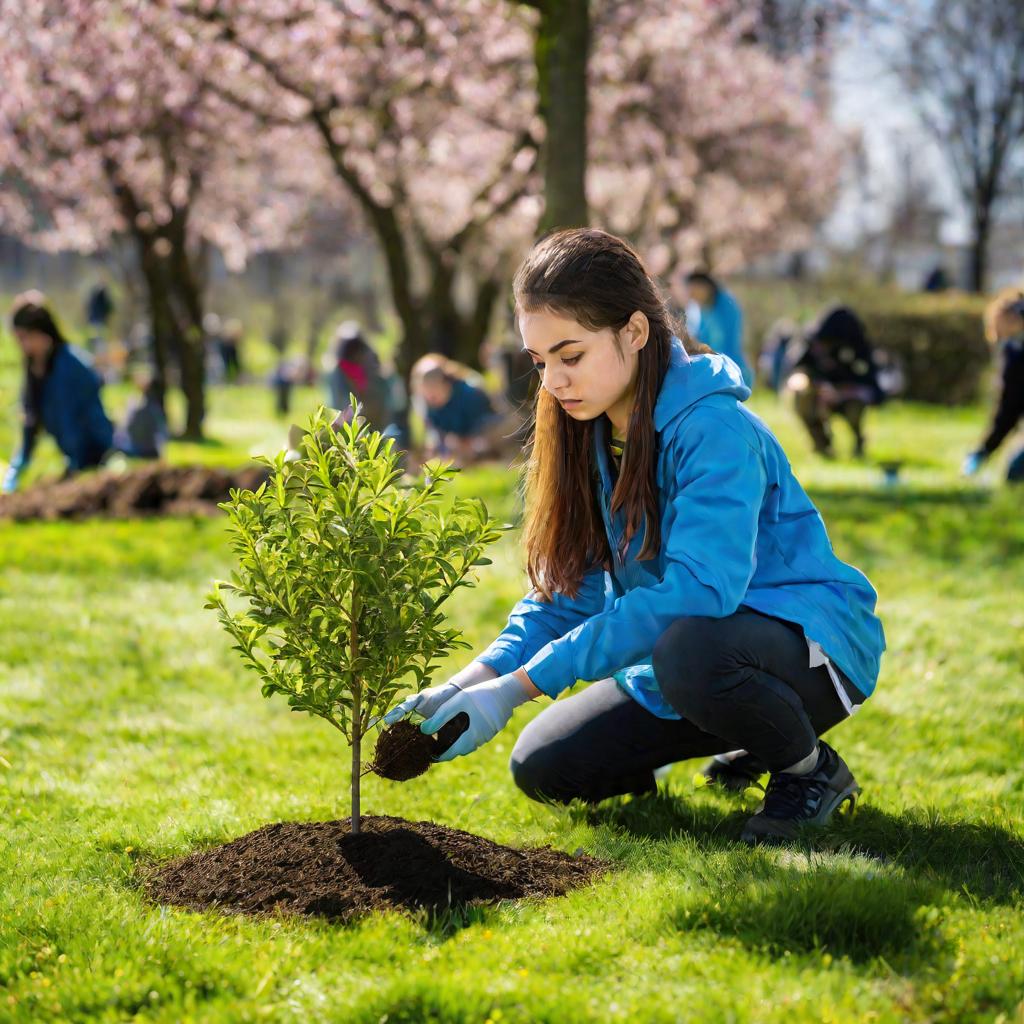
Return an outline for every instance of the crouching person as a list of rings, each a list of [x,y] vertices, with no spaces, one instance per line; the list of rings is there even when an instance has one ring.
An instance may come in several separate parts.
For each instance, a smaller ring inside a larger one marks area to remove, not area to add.
[[[65,477],[100,465],[110,450],[113,438],[113,427],[105,412],[101,397],[101,380],[86,355],[69,344],[62,333],[43,294],[32,290],[16,298],[11,313],[11,328],[23,356],[24,384],[22,397],[23,425],[21,446],[13,457],[0,486],[4,493],[13,492],[31,461],[40,432],[45,431],[52,436],[66,460]]]
[[[663,300],[637,255],[622,241],[600,231],[580,229],[555,233],[534,247],[516,276],[515,297],[521,334],[542,378],[529,468],[525,548],[533,590],[514,608],[504,631],[469,667],[448,682],[409,698],[389,713],[390,722],[414,711],[424,716],[422,731],[433,733],[462,711],[470,726],[439,759],[449,760],[476,750],[506,725],[515,707],[537,696],[556,697],[579,679],[599,681],[542,711],[523,731],[512,753],[512,777],[525,794],[538,800],[597,802],[616,795],[654,791],[656,768],[675,761],[730,752],[718,765],[726,775],[770,773],[764,804],[742,831],[747,843],[792,839],[803,826],[822,824],[860,789],[842,758],[818,737],[851,714],[874,690],[884,641],[870,582],[834,555],[821,517],[794,477],[779,443],[760,420],[742,407],[750,392],[733,362],[714,353],[690,355],[672,328]]]

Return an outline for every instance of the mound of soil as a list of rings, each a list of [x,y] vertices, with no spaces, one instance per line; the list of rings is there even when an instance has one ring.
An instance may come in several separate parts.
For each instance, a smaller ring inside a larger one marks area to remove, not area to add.
[[[418,726],[407,720],[401,720],[382,730],[377,740],[374,759],[366,768],[379,776],[394,781],[406,781],[424,774],[436,758],[449,748],[469,725],[469,716],[465,713],[460,713],[447,723],[434,735],[424,734]]]
[[[217,504],[228,499],[231,488],[254,489],[268,477],[265,467],[255,465],[232,471],[211,467],[168,466],[159,462],[123,472],[108,470],[60,481],[40,483],[22,492],[0,496],[0,519],[39,520],[77,519],[98,516],[112,518],[129,518],[151,515],[210,515],[218,513]]]
[[[289,822],[269,825],[222,846],[195,853],[154,870],[145,882],[149,895],[159,902],[197,909],[212,909],[255,914],[270,912],[314,916],[343,921],[373,911],[390,909],[439,911],[509,899],[560,895],[591,880],[607,868],[605,863],[582,853],[574,857],[547,847],[517,851],[469,833],[428,822],[411,822],[387,816],[362,816],[360,835],[351,835],[349,819],[327,822]]]

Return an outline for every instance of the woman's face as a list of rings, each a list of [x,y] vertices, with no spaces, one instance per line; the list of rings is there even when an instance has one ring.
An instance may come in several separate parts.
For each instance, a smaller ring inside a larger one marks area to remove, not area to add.
[[[687,284],[688,295],[703,309],[709,308],[714,305],[714,290],[705,282],[698,279]]]
[[[47,357],[52,349],[53,342],[49,335],[39,331],[26,328],[14,327],[14,334],[17,342],[26,358],[37,362]]]
[[[451,398],[452,390],[452,385],[450,381],[444,378],[437,379],[429,378],[420,381],[419,390],[420,394],[428,406],[435,409],[444,407]]]
[[[1005,309],[996,316],[994,324],[997,340],[1002,341],[1014,337],[1024,331],[1024,317]]]
[[[519,313],[518,321],[525,347],[540,375],[542,385],[573,419],[587,421],[605,413],[620,430],[627,422],[633,399],[639,354],[649,338],[649,324],[645,315],[637,310],[617,336],[612,327],[593,331],[562,314],[542,309]]]

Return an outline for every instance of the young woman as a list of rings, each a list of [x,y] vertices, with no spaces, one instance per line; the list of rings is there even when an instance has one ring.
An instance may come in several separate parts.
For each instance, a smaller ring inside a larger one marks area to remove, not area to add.
[[[762,808],[747,824],[742,836],[749,843],[790,839],[806,824],[820,824],[859,791],[849,768],[819,736],[851,713],[874,689],[884,644],[872,587],[862,574],[835,557],[819,514],[794,477],[776,438],[741,403],[750,395],[734,363],[714,353],[689,356],[673,333],[662,298],[638,257],[623,241],[597,230],[556,232],[534,247],[515,277],[519,329],[542,377],[528,478],[525,548],[533,590],[514,608],[503,632],[471,665],[448,682],[414,695],[388,713],[388,722],[417,711],[430,734],[463,711],[470,726],[438,760],[469,754],[504,728],[517,704],[542,695],[554,698],[580,679],[598,682],[544,710],[523,730],[511,757],[514,782],[535,799],[599,801],[612,795],[653,791],[657,768],[673,761],[740,749],[772,773]]]
[[[98,465],[110,449],[113,441],[113,426],[104,411],[100,397],[101,380],[84,356],[68,344],[59,329],[42,293],[30,292],[16,298],[12,312],[12,330],[24,357],[25,379],[23,394],[23,435],[21,447],[12,460],[2,483],[3,492],[12,492],[31,459],[40,428],[51,434],[65,457],[67,475]]]
[[[1024,415],[1024,292],[1018,289],[1008,289],[995,297],[988,307],[985,314],[986,333],[991,343],[1002,348],[1002,382],[1000,398],[988,433],[981,446],[964,460],[963,469],[964,475],[972,475],[978,471],[984,461],[994,453]],[[1007,470],[1007,481],[1016,483],[1024,482],[1024,446],[1011,457]]]

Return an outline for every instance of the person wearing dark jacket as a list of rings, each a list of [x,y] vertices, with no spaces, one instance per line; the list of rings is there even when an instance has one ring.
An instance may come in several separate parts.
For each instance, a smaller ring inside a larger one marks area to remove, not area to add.
[[[100,395],[101,381],[84,354],[68,344],[57,325],[43,295],[38,292],[30,292],[16,298],[12,312],[12,330],[24,356],[23,431],[21,446],[13,458],[2,482],[3,492],[15,491],[20,477],[30,462],[40,430],[50,433],[65,457],[67,475],[100,464],[112,446],[113,427],[104,410]]]
[[[847,421],[854,435],[854,456],[863,457],[865,448],[863,417],[868,406],[880,404],[884,396],[879,382],[877,365],[863,323],[849,307],[838,306],[828,309],[807,333],[803,351],[795,360],[787,386],[794,394],[796,411],[808,429],[816,452],[827,457],[833,457],[832,434],[829,419],[837,413]]]
[[[160,398],[161,389],[156,379],[147,375],[140,375],[136,381],[140,394],[130,405],[126,411],[124,421],[114,433],[114,447],[128,457],[143,459],[158,459],[162,457],[168,434],[168,428]]]
[[[987,435],[979,448],[966,457],[963,467],[964,474],[970,476],[977,472],[983,462],[993,454],[1024,416],[1024,292],[1012,288],[996,297],[986,311],[986,332],[993,343],[1001,346],[1003,359],[1000,398]],[[1007,481],[1017,483],[1024,482],[1024,446],[1011,457],[1007,472]]]
[[[374,429],[392,436],[398,436],[400,432],[396,424],[398,413],[394,396],[394,388],[390,375],[386,373],[376,352],[366,339],[359,324],[354,321],[346,321],[339,326],[330,352],[325,361],[326,381],[330,405],[341,412],[346,421],[353,415],[349,396],[354,395],[360,405],[360,414]]]

